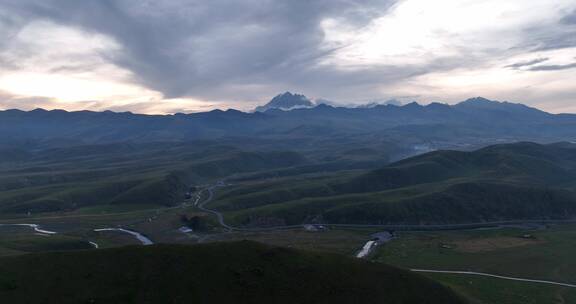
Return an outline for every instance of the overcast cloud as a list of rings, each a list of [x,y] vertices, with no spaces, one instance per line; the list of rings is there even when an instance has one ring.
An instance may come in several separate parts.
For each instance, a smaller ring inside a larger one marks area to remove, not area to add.
[[[576,53],[576,4],[568,0],[525,0],[495,1],[447,0],[441,3],[422,0],[393,1],[389,0],[169,0],[128,1],[112,0],[3,0],[0,5],[0,90],[13,97],[0,100],[1,107],[30,108],[31,100],[35,100],[34,106],[126,110],[151,113],[204,110],[211,107],[248,109],[282,91],[290,90],[345,103],[409,96],[425,102],[436,100],[454,102],[472,96],[482,95],[491,98],[523,102],[553,111],[576,111],[569,101],[576,101],[575,57]],[[542,84],[542,91],[534,93],[536,84]]]

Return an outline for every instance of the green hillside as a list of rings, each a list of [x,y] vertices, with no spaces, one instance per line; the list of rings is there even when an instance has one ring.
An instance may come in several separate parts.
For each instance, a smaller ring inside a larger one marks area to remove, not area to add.
[[[283,152],[269,151],[259,152],[245,151],[234,147],[203,142],[175,143],[96,145],[53,149],[31,152],[17,160],[10,158],[0,158],[0,214],[19,214],[70,211],[98,205],[118,206],[123,205],[136,205],[144,207],[157,206],[172,206],[182,201],[190,186],[211,182],[218,178],[234,174],[302,165],[308,162],[304,156],[294,152]]]
[[[455,304],[464,302],[450,290],[437,283],[418,275],[385,265],[357,260],[337,255],[299,251],[268,246],[250,242],[235,242],[192,246],[162,245],[73,252],[33,254],[0,258],[0,302],[5,303],[236,303],[354,303]]]
[[[403,160],[379,169],[367,172],[355,171],[311,177],[268,179],[236,186],[222,192],[212,206],[227,213],[228,219],[237,224],[252,225],[265,219],[273,219],[275,223],[298,224],[312,220],[328,223],[382,224],[438,224],[537,219],[570,219],[576,217],[576,150],[573,144],[540,145],[532,142],[492,146],[471,152],[449,151],[438,151]]]
[[[576,150],[573,146],[551,145],[540,145],[533,142],[492,146],[472,152],[446,151],[438,151],[407,159],[377,170],[361,175],[356,178],[339,185],[346,192],[355,192],[378,191],[458,178],[491,179],[502,181],[513,181],[554,185],[571,182],[576,179]]]

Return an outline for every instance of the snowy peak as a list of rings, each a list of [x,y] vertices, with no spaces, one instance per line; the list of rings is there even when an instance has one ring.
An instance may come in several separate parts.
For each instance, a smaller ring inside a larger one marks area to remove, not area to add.
[[[286,92],[276,96],[269,102],[263,106],[256,107],[255,111],[260,112],[264,112],[271,109],[278,109],[286,111],[299,108],[309,108],[314,107],[314,103],[309,99],[305,96],[300,94],[294,94],[290,92]]]

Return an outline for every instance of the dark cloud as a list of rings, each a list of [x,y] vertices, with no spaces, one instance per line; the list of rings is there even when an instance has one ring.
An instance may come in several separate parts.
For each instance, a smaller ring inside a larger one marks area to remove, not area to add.
[[[518,69],[522,67],[530,66],[544,62],[549,60],[549,58],[538,58],[533,60],[520,62],[505,66],[507,68]]]
[[[576,10],[573,11],[565,16],[561,19],[561,23],[566,24],[576,24]]]
[[[570,48],[576,47],[576,29],[571,30],[562,31],[558,30],[555,30],[533,36],[536,42],[536,43],[531,44],[535,47],[531,50],[536,52]]]
[[[550,24],[542,26],[543,25],[529,27],[525,31],[526,40],[520,48],[527,48],[534,52],[555,50],[576,47],[576,10],[575,10],[565,15],[559,20]]]
[[[8,11],[2,11],[0,8],[0,49],[5,47],[16,35],[24,23],[21,19],[16,16],[11,15]],[[1,3],[0,6],[1,9]]]
[[[573,64],[557,65],[542,65],[529,68],[530,71],[550,71],[563,70],[576,68],[576,63],[571,63]]]
[[[403,0],[141,0],[0,0],[0,72],[19,68],[18,55],[23,58],[42,52],[32,44],[14,47],[17,54],[2,55],[2,49],[9,48],[10,41],[25,25],[41,21],[72,27],[95,37],[106,36],[120,47],[102,51],[96,57],[83,58],[83,52],[78,51],[79,58],[65,57],[69,62],[48,64],[48,72],[78,74],[85,70],[91,71],[108,62],[132,72],[134,82],[163,93],[167,99],[185,96],[195,100],[210,101],[211,105],[241,105],[287,90],[303,92],[312,97],[323,97],[335,100],[372,100],[379,97],[388,98],[387,91],[391,94],[428,94],[440,86],[417,81],[416,77],[431,73],[492,67],[498,62],[533,52],[576,47],[575,11],[549,23],[534,24],[518,37],[523,42],[513,49],[499,37],[486,37],[487,42],[471,45],[467,43],[466,33],[461,37],[449,31],[442,37],[442,31],[435,33],[446,47],[450,57],[441,58],[443,51],[427,50],[426,41],[422,42],[422,55],[416,60],[398,60],[388,57],[370,64],[347,66],[329,64],[332,54],[338,55],[337,63],[347,63],[345,51],[339,52],[341,45],[326,45],[322,22],[329,17],[344,28],[363,32],[363,28],[376,18],[386,15],[392,5]],[[511,64],[505,68],[539,71],[567,69],[572,65],[550,65],[545,57]],[[147,111],[161,101],[126,104],[112,101],[85,103],[86,107],[97,109],[101,107]],[[387,41],[376,46],[382,48],[399,41]],[[181,104],[171,106],[176,110],[186,111],[186,107]],[[420,26],[422,21],[414,19],[414,26]],[[31,60],[25,67],[33,66],[37,61]],[[556,56],[543,53],[534,56]],[[450,93],[448,89],[441,94]]]
[[[136,81],[169,97],[210,95],[214,91],[246,85],[271,85],[270,78],[282,84],[295,83],[307,73],[317,71],[318,60],[333,51],[323,47],[324,34],[320,23],[326,18],[335,18],[340,22],[360,27],[385,12],[395,2],[391,0],[298,0],[285,1],[265,0],[157,0],[153,1],[77,0],[4,0],[0,7],[23,19],[32,21],[42,19],[69,26],[79,27],[86,31],[105,35],[114,39],[122,48],[117,52],[103,54],[106,59],[133,72]]]

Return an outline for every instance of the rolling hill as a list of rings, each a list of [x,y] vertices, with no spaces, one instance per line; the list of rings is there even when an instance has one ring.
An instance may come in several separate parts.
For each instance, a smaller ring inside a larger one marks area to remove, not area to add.
[[[227,213],[229,219],[239,224],[250,225],[262,218],[272,218],[287,224],[300,224],[312,220],[327,223],[352,224],[445,224],[519,220],[570,219],[576,218],[576,145],[567,143],[543,145],[532,143],[517,143],[491,146],[471,152],[453,151],[437,151],[396,162],[382,168],[366,172],[349,172],[304,179],[290,178],[263,181],[230,189],[221,193],[213,206]]]
[[[16,160],[4,158],[0,159],[0,214],[19,214],[70,211],[98,206],[122,207],[128,205],[145,208],[154,207],[168,207],[182,202],[189,187],[234,174],[288,167],[308,164],[308,160],[303,156],[294,152],[270,151],[245,151],[234,147],[208,142],[187,142],[189,143],[112,144],[80,146],[57,148],[34,151],[30,149]]]

